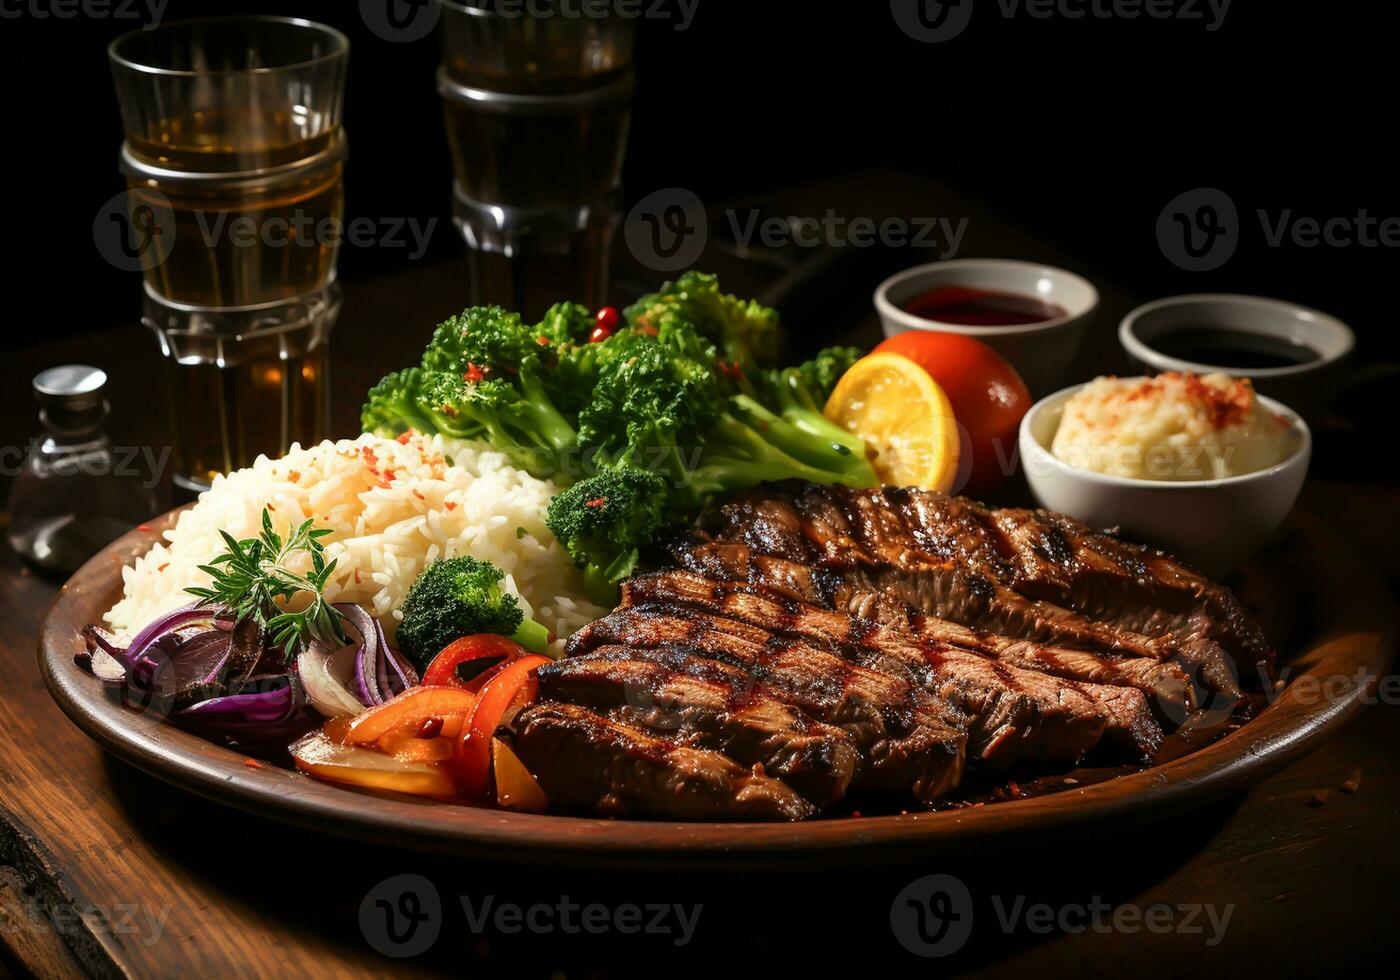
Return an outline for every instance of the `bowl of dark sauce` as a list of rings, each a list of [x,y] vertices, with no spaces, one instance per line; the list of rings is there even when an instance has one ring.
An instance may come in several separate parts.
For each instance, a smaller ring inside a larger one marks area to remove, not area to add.
[[[1091,283],[1074,273],[1034,263],[995,259],[961,259],[933,263],[909,269],[883,282],[874,297],[886,337],[915,329],[971,335],[997,350],[1016,367],[1033,393],[1042,395],[1063,385],[1066,373],[1084,340],[1085,333],[1098,304],[1098,292]]]
[[[1119,338],[1130,359],[1149,372],[1176,371],[1203,374],[1218,372],[1251,379],[1259,392],[1285,403],[1305,416],[1315,416],[1337,392],[1344,380],[1344,365],[1356,342],[1351,328],[1333,316],[1293,303],[1268,298],[1229,294],[1196,294],[1160,300],[1135,309],[1121,322]]]
[[[931,321],[966,326],[1019,326],[1043,323],[1065,317],[1068,313],[1063,307],[1038,297],[963,286],[938,286],[916,296],[904,304],[905,311]]]

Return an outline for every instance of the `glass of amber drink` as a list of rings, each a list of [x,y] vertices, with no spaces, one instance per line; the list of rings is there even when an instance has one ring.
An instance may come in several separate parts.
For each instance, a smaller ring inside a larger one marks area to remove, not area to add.
[[[125,134],[119,165],[127,183],[129,233],[144,275],[144,322],[155,332],[165,359],[166,390],[180,485],[202,489],[218,474],[250,464],[259,454],[280,455],[294,443],[310,444],[328,435],[328,342],[340,307],[335,272],[344,211],[343,177],[348,148],[341,121],[349,43],[339,31],[307,21],[281,17],[229,17],[179,22],[123,36],[109,50]]]

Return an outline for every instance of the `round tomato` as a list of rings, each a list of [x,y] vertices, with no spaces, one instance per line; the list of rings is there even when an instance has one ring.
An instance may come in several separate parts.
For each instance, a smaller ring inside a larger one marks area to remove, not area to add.
[[[1017,371],[1000,353],[974,338],[957,334],[912,330],[883,341],[873,352],[894,352],[915,361],[929,373],[947,395],[958,423],[961,440],[961,462],[958,483],[962,491],[980,495],[993,491],[1010,475],[1015,459],[1019,425],[1032,403],[1027,387]]]

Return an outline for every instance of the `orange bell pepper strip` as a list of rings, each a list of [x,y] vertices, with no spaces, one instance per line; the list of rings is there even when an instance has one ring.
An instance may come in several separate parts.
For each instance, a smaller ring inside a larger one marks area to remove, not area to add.
[[[402,761],[415,762],[443,762],[451,758],[454,752],[454,743],[449,739],[438,737],[425,739],[409,733],[395,731],[382,736],[375,744],[381,751]]]
[[[516,701],[532,701],[538,690],[537,668],[552,662],[547,657],[530,655],[509,664],[489,681],[481,690],[475,707],[457,743],[451,764],[454,775],[463,794],[478,802],[486,801],[491,765],[491,741],[503,715]]]
[[[511,748],[499,739],[493,739],[491,743],[497,802],[500,807],[524,812],[543,813],[548,809],[548,799],[536,780]]]
[[[477,703],[477,696],[460,688],[421,686],[408,689],[394,698],[353,718],[345,729],[343,744],[351,746],[372,744],[389,732],[406,731],[415,735],[427,720],[469,714],[474,711]]]

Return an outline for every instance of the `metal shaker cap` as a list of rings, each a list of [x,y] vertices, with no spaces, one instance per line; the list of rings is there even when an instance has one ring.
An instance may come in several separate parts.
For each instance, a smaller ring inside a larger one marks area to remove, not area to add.
[[[65,429],[100,423],[106,414],[106,404],[103,396],[107,380],[105,372],[95,367],[84,365],[67,365],[47,369],[33,378],[33,389],[46,421]]]

